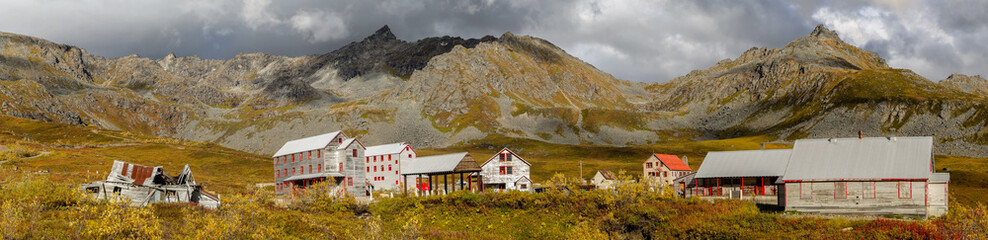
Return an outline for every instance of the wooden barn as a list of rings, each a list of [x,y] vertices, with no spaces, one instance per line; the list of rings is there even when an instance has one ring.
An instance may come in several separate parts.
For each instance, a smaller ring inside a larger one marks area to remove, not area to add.
[[[152,203],[169,202],[193,203],[208,208],[216,209],[220,203],[220,196],[206,192],[201,185],[197,184],[188,165],[184,167],[182,172],[177,176],[168,175],[160,166],[153,167],[134,164],[126,162],[115,160],[105,180],[84,184],[83,187],[94,197],[98,199],[105,199],[115,195],[131,200],[134,205],[145,206]]]
[[[486,161],[481,165],[484,185],[486,190],[508,190],[531,191],[530,169],[531,164],[519,156],[508,148],[504,148]]]
[[[947,213],[949,173],[934,173],[933,137],[883,137],[861,138],[809,139],[797,140],[792,151],[792,156],[781,180],[786,188],[784,200],[785,209],[806,212],[845,214],[883,215],[888,214],[922,216],[938,216]]]
[[[727,151],[717,152],[709,152],[696,173],[692,177],[692,184],[687,188],[686,195],[714,199],[726,199],[731,198],[752,200],[758,203],[777,205],[781,204],[779,196],[782,192],[781,187],[776,181],[784,175],[792,150],[786,149],[774,150]]]
[[[273,155],[275,184],[277,196],[290,193],[295,189],[303,188],[318,182],[333,180],[338,188],[333,191],[339,194],[351,194],[355,196],[368,196],[370,191],[366,177],[365,164],[365,148],[356,138],[349,138],[340,131],[288,141]]]
[[[650,183],[666,186],[673,184],[674,179],[690,174],[692,170],[687,163],[675,155],[661,154],[652,154],[643,162],[643,179]]]
[[[407,168],[409,162],[417,156],[415,152],[408,143],[401,142],[367,147],[364,158],[366,177],[374,190],[401,190],[403,186],[414,186],[414,182],[401,183],[401,174],[402,170]]]

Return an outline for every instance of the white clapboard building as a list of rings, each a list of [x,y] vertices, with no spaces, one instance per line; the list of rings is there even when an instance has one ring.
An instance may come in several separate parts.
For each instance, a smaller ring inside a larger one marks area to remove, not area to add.
[[[367,180],[375,191],[380,190],[401,190],[401,172],[406,169],[411,160],[416,158],[416,154],[409,144],[402,142],[367,147],[364,158],[365,164],[364,168]],[[404,184],[404,186],[414,186],[414,181]]]
[[[329,133],[288,141],[273,156],[273,163],[276,191],[279,196],[288,193],[295,189],[303,188],[321,181],[334,181],[338,189],[333,191],[360,196],[367,196],[370,190],[366,181],[365,154],[366,148],[355,138],[348,138],[341,130]]]
[[[532,182],[530,175],[530,170],[531,164],[507,148],[503,148],[481,165],[484,187],[488,190],[509,190],[530,191]]]

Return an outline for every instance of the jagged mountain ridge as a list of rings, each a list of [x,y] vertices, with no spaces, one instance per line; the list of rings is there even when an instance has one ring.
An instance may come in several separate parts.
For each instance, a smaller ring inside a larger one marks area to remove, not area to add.
[[[988,115],[980,95],[985,79],[956,75],[938,84],[903,69],[892,69],[878,55],[844,43],[835,32],[819,26],[810,34],[779,49],[751,48],[735,60],[725,59],[709,69],[695,71],[664,84],[645,84],[619,80],[572,56],[547,41],[538,38],[509,34],[472,39],[445,36],[409,42],[398,40],[386,26],[366,38],[325,54],[296,57],[286,57],[258,53],[242,54],[225,61],[170,55],[156,60],[132,56],[109,59],[91,55],[78,48],[25,36],[0,33],[4,49],[0,55],[0,111],[9,115],[65,123],[88,125],[219,143],[230,147],[264,153],[274,150],[282,141],[341,128],[375,144],[406,140],[421,146],[443,146],[496,136],[529,138],[552,142],[624,145],[665,141],[672,138],[703,138],[757,134],[775,135],[783,138],[847,136],[862,129],[871,134],[941,135],[941,145],[958,154],[980,154],[988,136],[983,124]]]

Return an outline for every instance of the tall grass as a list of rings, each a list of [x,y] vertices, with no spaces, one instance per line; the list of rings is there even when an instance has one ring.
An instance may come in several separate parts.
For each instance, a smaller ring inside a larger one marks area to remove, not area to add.
[[[811,218],[760,212],[754,204],[741,201],[712,201],[675,198],[669,192],[655,191],[644,184],[628,183],[611,190],[576,191],[575,180],[557,174],[545,184],[556,189],[540,194],[512,192],[482,194],[460,191],[443,196],[381,198],[371,203],[362,203],[352,198],[329,197],[327,191],[331,186],[318,186],[297,192],[287,198],[275,198],[270,191],[250,187],[237,194],[223,195],[224,203],[215,211],[188,204],[156,204],[149,207],[133,207],[120,200],[93,200],[76,186],[49,180],[47,176],[16,172],[6,168],[0,169],[0,238],[9,239],[41,238],[92,239],[414,239],[422,238],[541,239],[697,239],[808,238],[812,239],[861,238],[892,239],[984,239],[988,230],[988,209],[984,206],[953,206],[949,215],[931,220],[855,220]]]

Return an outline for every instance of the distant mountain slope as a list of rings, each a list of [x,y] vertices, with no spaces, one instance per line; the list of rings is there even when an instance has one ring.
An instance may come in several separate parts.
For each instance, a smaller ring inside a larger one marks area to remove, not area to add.
[[[752,135],[773,135],[782,138],[851,136],[863,129],[868,135],[938,135],[940,149],[955,154],[984,155],[988,137],[985,125],[988,113],[982,96],[988,89],[985,79],[956,75],[936,84],[906,69],[892,69],[877,54],[856,48],[840,40],[837,34],[821,26],[779,49],[751,48],[736,59],[728,59],[660,85],[622,81],[572,56],[546,40],[508,33],[476,39],[443,36],[408,42],[397,39],[386,25],[365,39],[324,54],[296,57],[277,56],[258,53],[242,54],[224,61],[170,55],[157,60],[131,56],[109,59],[88,54],[83,49],[16,34],[0,33],[0,112],[14,116],[212,142],[239,149],[261,153],[271,153],[286,140],[342,129],[372,144],[406,141],[418,146],[446,146],[495,136],[535,139],[556,143],[621,145],[655,143],[683,137],[706,138]]]
[[[734,60],[724,60],[709,69],[695,71],[664,84],[655,84],[648,87],[656,96],[648,108],[660,111],[680,112],[684,114],[661,121],[693,123],[693,128],[719,136],[731,136],[755,134],[774,134],[790,140],[805,137],[835,137],[856,135],[858,130],[863,130],[869,135],[937,135],[945,150],[975,154],[984,148],[970,143],[987,144],[985,136],[985,104],[981,97],[956,87],[965,84],[978,85],[977,79],[961,84],[947,79],[942,85],[928,80],[906,69],[892,69],[875,53],[862,50],[841,41],[837,34],[819,25],[810,35],[796,40],[779,49],[752,48]]]

